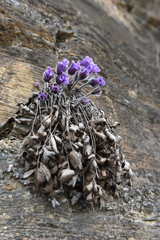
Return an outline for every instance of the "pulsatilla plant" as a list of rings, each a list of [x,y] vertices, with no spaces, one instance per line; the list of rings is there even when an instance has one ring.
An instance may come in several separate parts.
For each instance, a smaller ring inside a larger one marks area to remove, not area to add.
[[[15,120],[21,124],[31,124],[31,129],[24,143],[20,160],[25,166],[25,172],[22,178],[26,178],[34,174],[34,183],[43,190],[51,201],[54,207],[60,204],[62,195],[67,197],[73,205],[79,202],[87,203],[93,206],[96,205],[104,206],[107,191],[112,190],[117,195],[123,184],[131,185],[131,176],[134,174],[130,168],[130,164],[126,161],[119,143],[122,138],[116,134],[114,130],[119,124],[118,122],[111,124],[104,115],[104,112],[96,107],[94,103],[88,98],[91,96],[100,96],[102,92],[101,88],[105,85],[104,79],[99,76],[100,69],[93,61],[92,59],[87,56],[83,60],[77,62],[73,61],[69,65],[69,61],[65,59],[58,63],[54,71],[49,65],[43,74],[43,84],[42,88],[39,84],[34,84],[40,91],[32,94],[27,104],[19,104],[20,114]]]

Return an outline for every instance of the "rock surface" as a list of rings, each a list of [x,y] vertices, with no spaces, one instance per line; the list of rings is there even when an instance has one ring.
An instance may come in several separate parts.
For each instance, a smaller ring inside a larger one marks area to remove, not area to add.
[[[13,126],[12,118],[17,110],[17,102],[26,102],[33,87],[33,82],[39,82],[45,67],[49,65],[54,67],[57,60],[65,57],[76,60],[81,59],[87,55],[93,58],[96,63],[102,68],[102,76],[108,80],[101,98],[96,101],[97,105],[105,111],[107,117],[111,120],[120,122],[119,134],[123,137],[123,151],[137,177],[131,190],[126,189],[126,193],[118,199],[109,194],[105,210],[93,212],[89,209],[85,209],[78,206],[72,209],[68,203],[54,210],[42,195],[37,194],[26,181],[17,180],[18,174],[24,171],[19,166],[17,159],[18,153],[17,149],[21,146],[21,141],[17,138],[13,140],[4,139],[0,141],[0,180],[0,217],[1,221],[0,234],[1,239],[129,239],[159,239],[160,234],[159,213],[160,180],[159,176],[160,144],[158,140],[160,133],[160,116],[159,109],[160,105],[159,78],[160,73],[159,52],[160,47],[159,16],[158,8],[160,1],[154,0],[152,7],[146,0],[144,6],[142,1],[120,1],[98,0],[94,2],[90,0],[53,1],[0,0],[1,5],[0,14],[0,113],[0,137],[7,137]]]

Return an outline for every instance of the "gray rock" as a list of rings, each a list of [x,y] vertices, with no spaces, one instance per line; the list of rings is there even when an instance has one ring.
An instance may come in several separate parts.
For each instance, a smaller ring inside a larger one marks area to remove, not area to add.
[[[0,207],[1,217],[0,236],[4,239],[16,239],[20,238],[29,239],[113,239],[158,239],[159,231],[158,220],[160,187],[159,180],[159,168],[160,144],[158,140],[160,133],[160,118],[159,107],[160,103],[159,82],[160,71],[158,46],[160,37],[159,30],[159,20],[157,14],[159,1],[135,1],[131,3],[124,3],[123,8],[127,8],[125,4],[130,4],[130,10],[125,11],[117,8],[111,3],[101,0],[93,1],[89,0],[35,1],[18,1],[1,0],[0,21],[0,72],[1,78],[0,90],[1,94],[0,99],[2,103],[0,109],[0,138],[6,138],[10,132],[10,140],[7,139],[0,141]],[[96,104],[104,111],[109,120],[120,122],[121,126],[118,131],[123,138],[123,150],[127,160],[138,177],[133,183],[133,188],[127,192],[125,203],[123,197],[115,198],[109,192],[107,200],[107,207],[101,210],[96,208],[94,212],[79,205],[73,208],[66,204],[53,210],[51,205],[42,194],[38,195],[35,189],[29,191],[18,179],[20,167],[17,156],[21,143],[17,138],[27,134],[28,130],[14,125],[14,118],[18,102],[26,102],[33,88],[33,82],[39,82],[45,67],[49,65],[54,67],[58,59],[67,58],[71,60],[83,59],[88,54],[102,69],[101,73],[107,82],[101,98],[96,100]],[[8,163],[12,164],[11,158],[17,165],[13,172],[3,173],[2,169],[7,169]],[[15,128],[18,135],[14,135]]]

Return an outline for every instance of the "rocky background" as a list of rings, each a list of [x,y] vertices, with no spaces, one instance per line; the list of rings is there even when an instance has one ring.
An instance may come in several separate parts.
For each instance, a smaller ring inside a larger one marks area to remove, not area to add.
[[[132,240],[142,239],[160,239],[159,207],[160,185],[159,173],[160,147],[159,137],[160,133],[160,42],[160,0],[134,0],[64,0],[58,1],[54,0],[40,1],[27,0],[0,0],[0,143],[0,239],[122,239]],[[83,59],[86,55],[90,56],[102,69],[101,75],[105,78],[107,82],[102,95],[95,103],[105,112],[110,121],[119,121],[121,125],[117,131],[123,138],[123,152],[130,163],[137,177],[131,190],[127,189],[118,199],[111,195],[108,196],[108,202],[103,210],[96,209],[95,211],[78,206],[73,208],[67,203],[54,210],[49,202],[30,185],[30,180],[24,181],[18,179],[19,173],[24,172],[18,162],[18,156],[20,147],[27,129],[15,126],[13,117],[18,109],[17,102],[26,102],[31,92],[36,90],[32,87],[34,82],[40,82],[43,72],[48,65],[54,67],[58,59],[61,60],[65,57],[71,60]]]

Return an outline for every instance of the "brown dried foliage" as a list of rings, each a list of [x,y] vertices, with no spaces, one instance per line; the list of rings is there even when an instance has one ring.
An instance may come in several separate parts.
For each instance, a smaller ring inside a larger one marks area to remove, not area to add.
[[[43,190],[51,200],[54,207],[59,205],[60,196],[67,193],[71,203],[73,205],[80,201],[89,203],[93,206],[98,205],[102,207],[107,195],[107,192],[111,189],[117,194],[122,185],[126,184],[130,185],[133,173],[130,168],[130,164],[126,161],[122,153],[121,147],[119,144],[122,138],[116,134],[114,130],[118,123],[112,124],[105,117],[103,111],[98,109],[91,100],[87,106],[79,102],[75,107],[72,103],[72,99],[68,100],[65,96],[56,94],[48,97],[44,102],[40,101],[38,94],[32,94],[27,104],[19,104],[20,110],[16,120],[20,124],[25,124],[32,121],[32,128],[23,145],[23,151],[20,158],[21,161],[26,167],[27,172],[24,173],[23,178],[26,178],[34,174],[34,178],[35,184]]]

